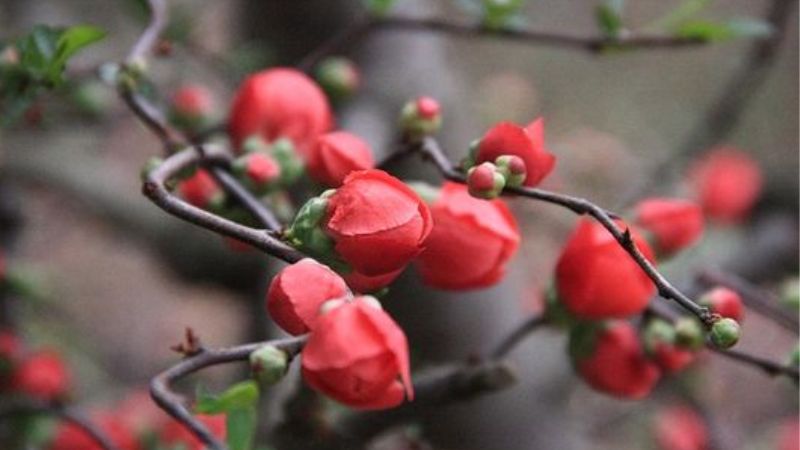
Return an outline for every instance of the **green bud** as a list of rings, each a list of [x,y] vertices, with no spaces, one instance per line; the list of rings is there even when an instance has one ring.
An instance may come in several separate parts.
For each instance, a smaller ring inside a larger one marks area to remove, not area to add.
[[[735,320],[728,318],[724,318],[713,323],[710,333],[710,339],[713,345],[722,349],[732,348],[738,341],[740,337],[740,326]]]
[[[784,282],[781,287],[781,295],[780,297],[781,303],[796,311],[800,309],[800,279],[794,278]]]
[[[658,344],[662,343],[673,344],[676,339],[676,330],[671,324],[664,320],[655,318],[649,321],[644,331],[643,339],[646,352],[649,354],[653,354],[656,350]]]
[[[400,126],[405,135],[412,139],[418,139],[436,133],[442,127],[442,116],[439,110],[439,105],[437,101],[429,97],[421,97],[408,102],[403,106],[400,116]]]
[[[318,259],[339,273],[348,273],[353,270],[336,254],[334,241],[324,232],[322,222],[327,213],[328,199],[336,190],[328,190],[318,197],[311,198],[299,210],[290,228],[286,231],[285,236],[293,246]]]
[[[243,153],[248,153],[262,151],[268,151],[270,147],[268,143],[258,134],[254,134],[249,136],[242,142],[241,147]]]
[[[159,157],[154,156],[149,158],[142,168],[140,172],[140,177],[143,182],[147,179],[152,171],[158,167],[163,163],[163,159]]]
[[[281,167],[280,184],[286,186],[293,184],[297,179],[301,177],[304,172],[304,167],[303,162],[298,155],[291,140],[285,138],[281,138],[273,142],[269,150],[272,156]]]
[[[360,75],[357,66],[349,59],[342,57],[330,57],[322,61],[317,68],[315,72],[315,76],[319,84],[333,102],[338,102],[352,96],[358,88],[360,83]]]
[[[488,199],[498,198],[506,184],[506,179],[499,170],[491,163],[486,162],[473,167],[467,173],[467,183],[469,194],[477,198]]]
[[[703,347],[704,341],[704,332],[702,324],[693,317],[684,317],[677,320],[674,325],[675,335],[675,344],[679,347],[690,350],[697,350]]]
[[[474,139],[470,144],[468,150],[468,155],[461,162],[461,167],[463,170],[467,170],[476,165],[477,157],[481,140],[479,139]]]
[[[507,186],[520,187],[527,177],[527,173],[525,163],[520,157],[513,155],[503,155],[495,159],[495,164],[500,172],[505,178]]]
[[[254,351],[250,355],[250,365],[253,376],[263,385],[273,385],[282,379],[285,375],[289,366],[289,359],[287,353],[271,345],[265,345]]]

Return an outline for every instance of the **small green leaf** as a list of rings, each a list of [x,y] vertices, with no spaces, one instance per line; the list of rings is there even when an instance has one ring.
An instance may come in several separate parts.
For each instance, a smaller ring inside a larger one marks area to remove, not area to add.
[[[716,22],[700,20],[695,20],[684,22],[675,29],[676,36],[687,38],[698,39],[706,41],[722,41],[740,37],[761,37],[769,35],[772,31],[771,27],[766,23],[753,19],[735,19],[724,22]]]
[[[51,66],[51,70],[56,71],[62,70],[69,58],[82,49],[104,38],[106,35],[105,31],[90,25],[79,25],[68,28],[63,32],[58,40],[57,54]]]
[[[249,408],[235,409],[228,412],[226,420],[227,434],[227,443],[231,450],[248,450],[252,449],[256,426],[257,416],[255,407],[247,407]]]
[[[205,391],[200,387],[198,388],[196,408],[196,412],[207,414],[214,414],[225,413],[237,409],[242,409],[252,407],[258,402],[259,392],[258,384],[253,380],[249,380],[235,384],[222,393],[216,396]]]
[[[603,33],[609,37],[617,37],[622,29],[623,25],[622,12],[624,4],[624,0],[607,0],[597,6],[596,14],[596,18],[598,26]]]

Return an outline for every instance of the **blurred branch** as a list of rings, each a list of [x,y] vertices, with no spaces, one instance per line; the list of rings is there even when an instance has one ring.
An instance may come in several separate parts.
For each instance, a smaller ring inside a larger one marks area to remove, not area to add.
[[[701,39],[669,36],[638,34],[634,33],[614,38],[610,37],[591,37],[524,29],[496,29],[488,28],[479,23],[461,23],[434,18],[394,16],[385,17],[363,17],[330,39],[324,42],[297,64],[299,69],[308,72],[320,61],[326,57],[339,52],[374,31],[400,31],[440,33],[465,38],[496,38],[530,44],[548,45],[597,53],[607,49],[664,48],[677,48],[700,45],[708,42]]]
[[[50,415],[58,417],[61,420],[69,423],[80,429],[104,450],[120,450],[111,440],[106,433],[89,420],[83,413],[74,408],[63,405],[26,398],[4,400],[0,407],[0,420],[4,420],[17,415]]]
[[[562,206],[579,215],[589,215],[602,225],[631,257],[654,283],[661,297],[675,301],[682,307],[699,318],[708,327],[720,318],[714,314],[707,308],[699,305],[676,288],[663,276],[643,254],[635,244],[628,229],[623,230],[615,223],[613,214],[585,199],[534,188],[522,187],[508,187],[502,192],[507,195],[520,196]],[[433,138],[427,137],[414,146],[414,150],[433,162],[444,177],[449,180],[460,183],[466,183],[466,178],[447,158],[438,144]]]
[[[490,359],[497,360],[501,359],[508,355],[512,350],[530,334],[542,326],[548,324],[546,316],[543,313],[532,316],[513,329],[506,335],[489,355]]]
[[[160,35],[166,27],[168,23],[168,8],[165,0],[148,0],[148,4],[150,9],[151,20],[147,27],[132,47],[126,59],[126,63],[138,63],[155,47],[158,42]]]
[[[306,341],[306,336],[261,342],[220,349],[207,349],[198,345],[193,352],[180,362],[154,377],[150,383],[150,392],[153,399],[160,407],[185,426],[207,446],[213,450],[227,450],[226,446],[217,439],[188,409],[189,402],[181,395],[174,392],[171,387],[173,383],[190,374],[210,366],[247,360],[252,352],[266,345],[270,345],[286,352],[291,359],[300,352]]]

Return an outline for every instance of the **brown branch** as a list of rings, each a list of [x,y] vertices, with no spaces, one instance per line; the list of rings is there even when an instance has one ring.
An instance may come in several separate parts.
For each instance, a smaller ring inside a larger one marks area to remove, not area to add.
[[[26,398],[5,399],[0,406],[0,420],[4,420],[10,417],[18,415],[50,415],[58,417],[61,420],[71,424],[80,429],[104,450],[120,450],[102,429],[97,426],[81,412],[73,407]]]
[[[502,192],[506,195],[525,197],[561,206],[579,215],[589,215],[602,225],[641,268],[657,287],[658,293],[661,297],[675,301],[682,307],[696,316],[704,323],[710,326],[718,319],[708,308],[699,305],[676,288],[664,277],[642,253],[635,244],[628,229],[623,230],[614,221],[615,216],[602,208],[585,199],[535,188],[521,187],[508,187]],[[415,150],[433,162],[444,177],[451,181],[462,183],[466,183],[466,178],[447,158],[435,140],[430,137],[426,137],[416,145]]]
[[[157,375],[150,381],[150,395],[157,404],[174,418],[183,424],[208,447],[213,450],[226,450],[227,446],[221,442],[206,428],[204,424],[195,418],[188,408],[189,403],[184,397],[172,390],[172,384],[184,377],[207,367],[222,364],[247,360],[252,352],[265,345],[271,345],[284,351],[292,358],[300,352],[306,341],[306,336],[246,344],[234,347],[215,349],[207,349],[201,348],[195,355],[188,357]]]
[[[499,360],[505,357],[528,336],[543,325],[548,324],[547,319],[544,314],[538,314],[532,316],[510,331],[489,354],[489,358],[493,360]]]
[[[147,27],[132,47],[126,59],[126,63],[136,63],[147,55],[158,43],[159,37],[168,24],[168,8],[165,0],[148,0],[148,4],[151,14],[151,20]]]

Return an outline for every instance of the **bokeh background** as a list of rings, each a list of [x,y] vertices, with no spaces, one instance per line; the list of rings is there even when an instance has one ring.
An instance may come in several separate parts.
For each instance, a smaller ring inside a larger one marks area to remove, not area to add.
[[[764,168],[766,188],[752,219],[738,227],[710,226],[701,244],[662,268],[685,289],[694,289],[695,273],[712,268],[731,270],[770,290],[798,270],[798,41],[796,6],[773,61],[763,67],[730,132],[717,136],[707,114],[747,62],[754,41],[743,39],[694,47],[601,54],[498,39],[463,39],[423,32],[378,31],[346,51],[362,68],[363,89],[338,110],[338,125],[364,136],[381,155],[390,152],[396,135],[396,116],[405,99],[426,93],[444,104],[443,144],[453,160],[463,156],[470,141],[500,119],[525,123],[538,116],[546,117],[547,145],[558,157],[556,172],[544,187],[588,197],[623,212],[637,191],[683,195],[682,175],[688,163],[681,153],[699,154],[711,144],[730,144],[751,154]],[[0,130],[3,237],[10,247],[8,259],[37,279],[40,296],[10,305],[27,339],[62,349],[77,374],[79,402],[88,405],[110,402],[141,386],[176,357],[169,349],[191,325],[209,345],[230,345],[277,334],[263,310],[264,291],[279,264],[259,254],[232,252],[220,238],[164,214],[140,195],[139,170],[146,160],[160,151],[160,146],[103,84],[87,82],[41,100],[43,120]],[[542,329],[511,355],[521,381],[514,388],[469,402],[430,410],[418,424],[436,449],[654,449],[650,424],[654,413],[666,404],[689,399],[704,406],[721,449],[774,448],[774,428],[783,419],[797,416],[797,388],[790,383],[709,354],[695,368],[666,381],[645,402],[620,401],[589,390],[572,373],[562,333]],[[188,82],[207,84],[216,94],[221,119],[243,74],[265,66],[294,64],[327,37],[351,23],[361,11],[360,2],[337,0],[263,1],[170,1],[173,19],[170,32],[176,43],[170,57],[154,60],[151,70],[166,92]],[[524,243],[505,282],[493,289],[449,295],[424,289],[410,269],[393,289],[385,304],[409,335],[415,367],[462,359],[485,350],[538,305],[541,290],[548,285],[560,246],[577,218],[550,205],[515,201],[512,205],[524,231]],[[121,59],[148,17],[139,2],[118,0],[1,0],[0,38],[12,38],[38,23],[61,24],[91,23],[109,31],[108,38],[72,62],[76,75],[102,63]],[[524,10],[528,27],[595,36],[594,2],[530,0]],[[751,312],[746,318],[741,349],[783,361],[797,337]],[[398,0],[394,13],[470,20],[469,1]],[[763,0],[719,0],[703,13],[706,18],[763,17],[772,2]],[[643,25],[678,5],[678,0],[630,1],[625,13],[631,26]],[[439,180],[433,169],[410,159],[391,168],[409,179]],[[100,114],[82,113],[73,100],[79,90],[104,105]],[[243,373],[235,367],[210,371],[205,382],[216,387]],[[264,422],[278,421],[284,387],[277,388]]]

